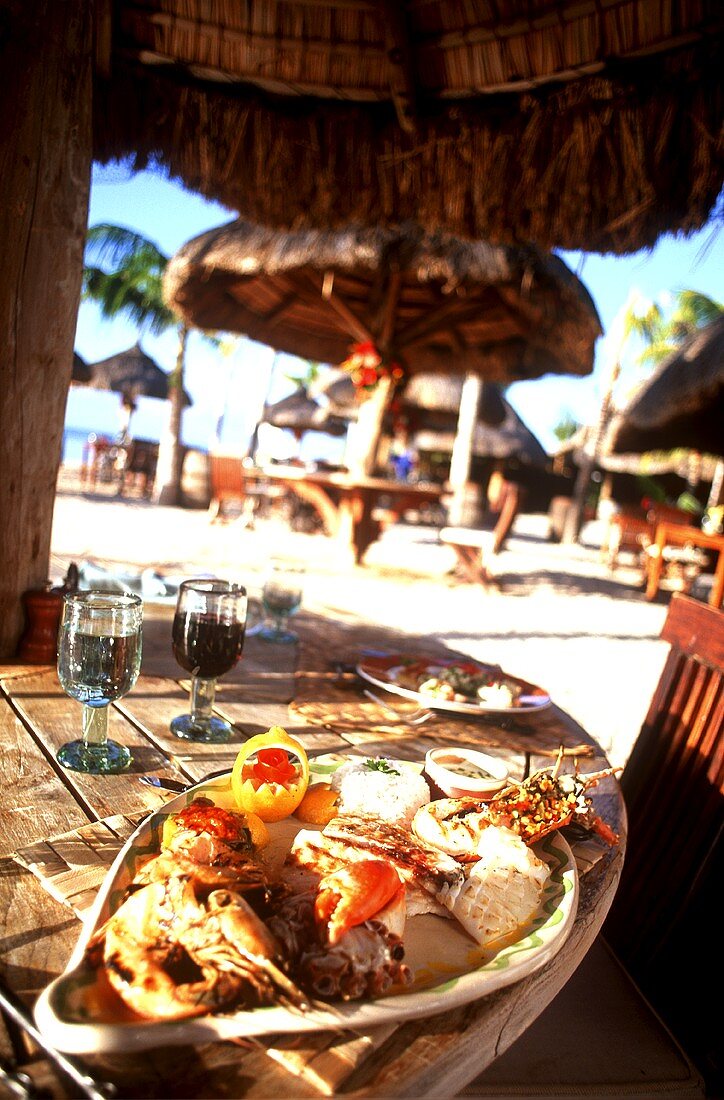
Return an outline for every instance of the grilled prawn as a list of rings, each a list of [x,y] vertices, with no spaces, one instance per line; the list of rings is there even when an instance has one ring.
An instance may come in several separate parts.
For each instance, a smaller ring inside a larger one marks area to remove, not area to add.
[[[593,805],[585,793],[603,778],[615,774],[618,769],[611,768],[587,775],[559,775],[560,757],[553,768],[538,771],[521,783],[512,784],[488,802],[471,798],[444,799],[426,804],[417,811],[412,823],[412,831],[423,842],[464,862],[476,861],[483,831],[492,825],[508,827],[530,845],[574,821],[597,834],[612,847],[618,842],[618,837],[602,819],[593,812]]]

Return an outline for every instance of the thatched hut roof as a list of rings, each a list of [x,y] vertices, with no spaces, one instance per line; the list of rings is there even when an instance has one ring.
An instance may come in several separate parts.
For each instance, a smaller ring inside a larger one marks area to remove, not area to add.
[[[536,437],[514,410],[502,393],[500,397],[505,410],[505,417],[498,425],[492,425],[479,418],[475,428],[471,451],[473,456],[504,461],[514,459],[523,465],[544,468],[548,465],[548,455]],[[412,441],[417,450],[424,452],[440,452],[451,455],[456,433],[449,431],[443,432],[424,429],[413,434]]]
[[[262,421],[278,427],[290,430],[298,434],[310,431],[320,432],[334,436],[341,437],[346,434],[348,424],[346,420],[332,413],[309,396],[303,385],[291,394],[274,403],[265,406]]]
[[[152,397],[164,400],[168,398],[168,374],[163,371],[151,357],[147,355],[138,343],[132,347],[100,361],[87,365],[90,372],[89,388],[117,392],[132,400],[140,396]],[[184,390],[184,404],[189,406],[192,402],[189,395]]]
[[[719,318],[692,336],[658,366],[652,375],[637,391],[629,403],[612,421],[607,442],[608,448],[615,453],[656,451],[685,448],[717,456],[724,456],[724,313]]]
[[[274,230],[239,220],[190,240],[170,261],[165,276],[166,301],[189,322],[203,329],[235,331],[294,355],[335,365],[346,359],[353,343],[372,340],[413,374],[426,371],[456,373],[472,369],[498,383],[539,377],[551,373],[586,375],[592,371],[594,342],[602,330],[596,309],[585,287],[559,258],[532,248],[498,247],[425,231],[412,223],[392,229],[348,227],[340,230]]]
[[[84,385],[89,383],[91,378],[91,371],[89,366],[85,360],[74,350],[73,357],[73,364],[72,369],[71,382]]]
[[[420,373],[410,378],[395,398],[398,413],[407,415],[412,428],[434,431],[450,431],[456,428],[460,410],[464,375]],[[359,403],[354,385],[348,373],[340,370],[331,370],[320,376],[312,386],[313,395],[322,399],[331,412],[351,420],[357,419]],[[497,385],[483,381],[477,417],[484,423],[493,427],[502,424],[508,414],[509,406]]]
[[[689,479],[694,469],[702,480],[711,482],[718,459],[709,455],[702,455],[692,463],[692,451],[686,448],[658,449],[642,452],[613,453],[610,449],[610,437],[603,440],[595,459],[595,464],[600,470],[611,473],[652,476],[673,473],[684,479]],[[593,455],[594,431],[583,426],[570,438],[559,445],[552,454],[554,468],[564,466],[576,468]]]
[[[96,32],[96,78],[94,90],[94,156],[103,163],[130,156],[136,169],[157,162],[186,185],[254,221],[271,225],[337,226],[353,221],[387,226],[415,218],[427,227],[499,243],[536,242],[539,246],[624,253],[652,245],[665,230],[691,232],[705,224],[722,185],[722,10],[718,0],[530,0],[523,5],[513,0],[417,0],[388,4],[365,0],[270,0],[209,5],[208,0],[118,0],[102,7]]]

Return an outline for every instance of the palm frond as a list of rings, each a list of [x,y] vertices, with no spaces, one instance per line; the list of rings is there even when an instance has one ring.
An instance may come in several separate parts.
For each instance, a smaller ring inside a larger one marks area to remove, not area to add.
[[[699,328],[704,327],[718,318],[724,310],[724,306],[710,297],[698,291],[685,289],[675,292],[676,305],[671,319],[672,323],[679,325],[685,334],[683,338]]]
[[[152,241],[141,234],[127,228],[106,223],[102,223],[88,229],[86,240],[86,254],[100,264],[107,262],[117,266],[124,266],[135,259],[141,259],[148,268],[156,267],[163,273],[168,262],[168,258]]]

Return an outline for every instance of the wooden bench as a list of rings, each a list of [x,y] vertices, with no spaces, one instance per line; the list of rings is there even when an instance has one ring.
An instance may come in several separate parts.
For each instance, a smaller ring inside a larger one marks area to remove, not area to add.
[[[457,570],[463,579],[471,583],[489,586],[497,584],[487,564],[488,558],[497,554],[503,547],[509,535],[523,499],[519,488],[506,482],[506,491],[502,497],[502,505],[499,514],[491,516],[492,526],[477,528],[447,526],[440,529],[439,540],[453,549],[457,560]]]

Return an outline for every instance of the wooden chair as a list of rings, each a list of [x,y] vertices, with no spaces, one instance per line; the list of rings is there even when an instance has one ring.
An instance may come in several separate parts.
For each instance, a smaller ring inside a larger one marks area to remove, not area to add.
[[[639,555],[653,542],[655,526],[641,509],[622,509],[611,516],[607,525],[601,547],[601,553],[609,569],[614,569],[618,563],[618,556],[621,551],[631,551]]]
[[[208,453],[209,465],[210,499],[208,515],[211,523],[224,519],[224,512],[227,504],[237,504],[241,509],[242,518],[247,526],[252,526],[259,496],[258,490],[245,478],[243,460],[240,456]]]
[[[724,1083],[720,1035],[722,830],[724,823],[724,612],[680,594],[673,595],[661,636],[671,647],[648,713],[621,778],[629,818],[628,845],[621,881],[602,933],[574,975],[536,1023],[459,1095],[469,1097],[525,1097],[586,1096],[590,1097],[721,1096]]]

